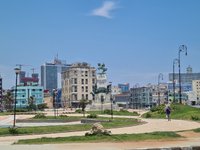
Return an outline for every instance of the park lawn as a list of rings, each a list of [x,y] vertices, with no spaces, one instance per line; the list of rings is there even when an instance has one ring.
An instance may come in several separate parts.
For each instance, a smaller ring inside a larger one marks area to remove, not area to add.
[[[58,133],[72,132],[79,131],[87,131],[91,129],[92,125],[93,124],[79,124],[75,125],[71,125],[53,126],[49,126],[31,127],[25,127],[17,128],[17,133],[14,134],[16,135],[24,135],[37,134],[41,134]],[[136,119],[117,118],[114,118],[113,121],[103,122],[102,125],[107,129],[112,128],[125,127],[129,126],[138,125],[142,123],[140,122]],[[7,136],[12,134],[9,132],[9,128],[0,128],[0,136]],[[102,119],[101,117],[100,119]]]
[[[171,114],[171,118],[173,119],[190,120],[196,121],[200,121],[200,108],[195,108],[187,105],[177,104],[172,104],[171,107],[172,109]],[[159,106],[161,107],[157,107],[157,109],[153,109],[149,112],[144,114],[143,116],[142,114],[142,117],[147,118],[162,118],[162,119],[166,118],[166,115],[164,111],[164,106]]]
[[[173,139],[182,137],[174,132],[153,132],[151,133],[133,134],[122,134],[106,136],[106,135],[87,136],[75,136],[67,137],[49,138],[40,138],[36,139],[20,140],[16,143],[14,144],[47,144],[64,143],[83,143],[88,142],[86,143],[96,142],[94,143],[103,142],[116,142],[135,141],[139,141],[150,140],[154,140]]]
[[[200,133],[200,128],[196,128],[198,129],[195,129],[192,131]]]
[[[119,115],[124,116],[138,116],[140,115],[136,112],[128,112],[127,110],[123,110],[117,111],[113,110],[113,115],[117,115],[121,116]],[[106,114],[107,115],[111,115],[111,114],[110,110],[104,110],[106,111],[101,112],[103,111],[87,111],[88,114],[94,114],[101,115]]]

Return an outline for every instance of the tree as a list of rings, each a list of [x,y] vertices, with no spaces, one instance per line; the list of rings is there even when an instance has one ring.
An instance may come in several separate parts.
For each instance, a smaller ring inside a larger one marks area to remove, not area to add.
[[[85,99],[81,99],[79,103],[79,107],[81,107],[83,114],[84,118],[85,116],[85,109],[87,105],[88,103],[89,105],[89,101]]]
[[[35,99],[33,96],[29,96],[31,97],[28,99],[28,105],[29,103],[28,109],[31,110],[36,110]]]
[[[2,101],[3,107],[7,110],[12,110],[14,101],[13,99],[13,95],[12,95],[11,91],[7,91],[7,92],[3,97]]]

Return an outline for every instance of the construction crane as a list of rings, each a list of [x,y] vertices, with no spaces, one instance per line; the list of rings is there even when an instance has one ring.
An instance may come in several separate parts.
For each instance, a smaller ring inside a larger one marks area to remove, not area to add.
[[[37,68],[31,68],[33,75],[34,73],[36,69]]]
[[[22,67],[23,66],[30,66],[32,65],[20,64],[16,64],[16,66],[18,66],[21,71]]]

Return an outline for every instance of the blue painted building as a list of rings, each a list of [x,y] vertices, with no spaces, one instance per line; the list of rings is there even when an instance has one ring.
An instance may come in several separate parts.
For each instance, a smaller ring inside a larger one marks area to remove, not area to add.
[[[121,90],[122,93],[126,93],[129,92],[130,87],[129,83],[124,83],[126,84],[118,84],[118,86]]]
[[[33,97],[34,101],[35,106],[36,105],[45,103],[44,102],[44,98],[43,87],[38,85],[37,83],[30,83],[25,86],[23,85],[18,85],[17,88],[16,106],[18,108],[25,108],[30,105],[29,104],[30,97]],[[13,92],[13,97],[15,94],[15,87],[12,88]]]

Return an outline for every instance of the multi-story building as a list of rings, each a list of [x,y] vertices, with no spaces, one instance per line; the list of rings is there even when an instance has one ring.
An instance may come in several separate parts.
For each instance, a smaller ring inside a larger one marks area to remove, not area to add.
[[[64,71],[62,73],[62,99],[66,105],[64,106],[70,106],[77,107],[78,104],[80,100],[84,99],[91,100],[95,100],[91,93],[96,83],[96,70],[93,66],[92,68],[88,63],[82,62],[84,63],[77,63],[73,64]]]
[[[192,69],[190,66],[187,68],[187,72],[186,73],[182,73],[180,74],[181,78],[181,84],[188,84],[192,85],[192,81],[195,80],[200,80],[200,73],[194,73],[193,74]],[[179,81],[179,74],[177,73],[174,74],[174,79],[175,81]],[[169,76],[169,81],[173,82],[173,73],[170,73]]]
[[[129,83],[124,83],[126,84],[118,84],[119,89],[120,88],[122,93],[130,92],[129,91],[130,87]]]
[[[194,95],[196,99],[197,100],[193,102],[196,104],[200,104],[200,80],[193,80],[192,84],[192,88],[194,93]]]
[[[157,105],[162,104],[169,102],[168,101],[168,84],[166,83],[161,83],[158,85],[149,85],[150,88],[152,88],[152,94],[153,102],[159,104]]]
[[[2,108],[3,106],[2,105],[3,93],[2,80],[1,74],[0,76],[0,110],[4,108]]]
[[[33,97],[33,100],[35,105],[42,104],[45,102],[43,100],[44,96],[43,91],[43,87],[33,82],[28,82],[27,85],[23,86],[25,85],[18,85],[17,88],[16,106],[18,108],[27,108],[25,107],[29,106],[30,98]],[[15,87],[13,87],[13,95],[15,95]]]
[[[130,91],[130,104],[129,102],[130,108],[138,109],[139,108],[143,108],[152,107],[156,105],[157,104],[153,101],[152,92],[153,92],[151,87],[140,87],[136,88],[131,88]]]
[[[63,62],[57,58],[55,58],[53,63],[46,63],[41,66],[41,84],[44,88],[45,90],[49,90],[50,92],[51,94],[54,88],[55,89],[61,88],[61,73],[67,69],[70,65],[69,65],[64,62]]]

